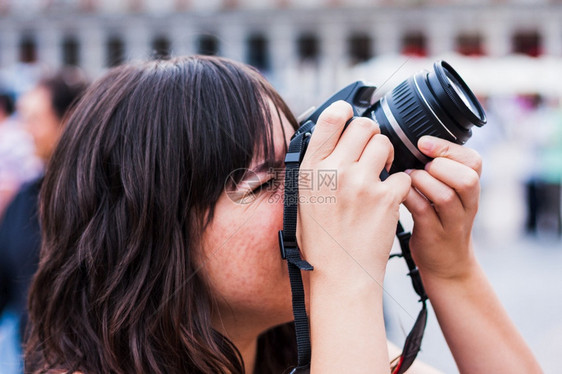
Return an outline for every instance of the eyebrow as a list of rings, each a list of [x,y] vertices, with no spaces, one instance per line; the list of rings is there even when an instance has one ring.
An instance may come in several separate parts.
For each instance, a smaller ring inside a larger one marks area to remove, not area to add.
[[[255,167],[249,170],[255,173],[257,173],[267,171],[271,169],[279,169],[284,167],[284,160],[281,160],[278,159],[274,160],[268,160],[264,162],[259,164]]]

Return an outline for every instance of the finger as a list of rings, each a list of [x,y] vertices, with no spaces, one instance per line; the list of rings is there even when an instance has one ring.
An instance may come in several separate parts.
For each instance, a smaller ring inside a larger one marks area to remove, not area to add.
[[[332,153],[333,157],[342,160],[358,161],[365,148],[375,134],[380,133],[380,130],[374,121],[364,117],[359,117],[352,120],[341,136],[340,139]]]
[[[305,157],[320,160],[324,159],[332,153],[338,142],[346,122],[353,116],[353,109],[349,103],[342,101],[337,101],[324,110],[319,117],[309,143]]]
[[[469,167],[474,170],[480,175],[482,170],[482,160],[480,155],[475,150],[447,141],[443,139],[431,136],[422,136],[418,142],[418,147],[422,153],[432,158],[442,157],[457,161]]]
[[[383,183],[386,184],[389,189],[394,195],[396,199],[400,203],[404,201],[409,193],[411,186],[411,178],[406,173],[402,172],[398,172],[390,175]]]
[[[431,175],[440,181],[454,189],[459,197],[465,210],[473,211],[478,208],[480,185],[479,176],[477,172],[471,168],[465,165],[447,158],[437,158],[425,165],[425,169]]]
[[[405,206],[412,215],[415,221],[416,220],[423,218],[424,221],[429,221],[432,225],[437,223],[441,225],[439,218],[433,207],[428,199],[419,192],[412,186],[409,191],[404,203]]]
[[[374,173],[378,176],[383,169],[389,170],[394,158],[394,148],[388,138],[381,134],[376,134],[369,140],[360,157],[359,162],[363,164],[368,168],[367,172]]]
[[[443,225],[445,225],[449,222],[453,224],[464,218],[464,208],[459,197],[454,189],[448,186],[434,177],[424,170],[414,170],[409,173],[412,181],[412,186],[416,189],[428,199]]]

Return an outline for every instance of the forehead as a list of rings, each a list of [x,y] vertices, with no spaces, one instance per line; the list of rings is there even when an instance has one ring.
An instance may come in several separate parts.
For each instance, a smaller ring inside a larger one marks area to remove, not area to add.
[[[267,169],[270,167],[282,167],[286,151],[292,135],[294,134],[295,130],[285,115],[280,111],[270,102],[272,122],[271,126],[273,142],[275,150],[274,160],[267,160],[263,152],[256,153],[250,165],[250,169]],[[259,172],[263,170],[255,170]]]
[[[27,112],[34,109],[41,108],[46,108],[50,107],[50,100],[51,100],[49,91],[43,87],[37,87],[28,92],[22,96],[18,102],[18,110],[22,112]]]

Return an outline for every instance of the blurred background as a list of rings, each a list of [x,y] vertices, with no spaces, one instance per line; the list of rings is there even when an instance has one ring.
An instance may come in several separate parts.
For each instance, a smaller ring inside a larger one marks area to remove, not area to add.
[[[23,182],[41,174],[42,167],[34,149],[34,141],[21,123],[21,114],[13,106],[46,75],[67,66],[79,70],[90,80],[124,61],[198,53],[230,57],[255,66],[273,83],[297,114],[322,102],[333,92],[357,79],[366,80],[379,87],[379,94],[393,88],[405,78],[431,66],[435,60],[445,59],[457,70],[480,99],[488,114],[488,125],[476,130],[468,144],[484,156],[481,205],[474,229],[477,254],[506,307],[548,374],[558,372],[562,366],[562,212],[561,194],[562,162],[562,0],[119,0],[0,0],[0,185],[0,215]],[[389,266],[386,285],[389,337],[400,347],[420,308],[405,276],[406,267],[395,259]],[[432,314],[420,357],[445,373],[458,372]],[[20,365],[3,358],[18,353],[11,336],[17,328],[10,325],[12,317],[7,307],[0,320],[0,373],[18,373]],[[404,211],[404,222],[411,221]]]

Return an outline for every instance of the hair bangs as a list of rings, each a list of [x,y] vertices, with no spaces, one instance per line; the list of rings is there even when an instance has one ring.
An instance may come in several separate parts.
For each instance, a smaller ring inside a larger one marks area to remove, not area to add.
[[[297,125],[294,116],[281,98],[258,72],[242,64],[225,63],[220,59],[214,58],[210,64],[206,63],[197,74],[197,96],[190,101],[199,108],[191,108],[195,118],[205,118],[204,122],[200,123],[196,127],[200,129],[199,138],[199,149],[193,149],[194,157],[198,158],[201,172],[205,171],[205,176],[195,171],[193,183],[201,182],[209,188],[198,200],[201,208],[210,208],[207,222],[212,219],[214,205],[225,189],[231,189],[244,178],[252,162],[264,164],[268,167],[279,167],[278,152],[274,139],[275,123],[279,124],[281,132],[285,134],[282,117],[286,117],[295,129]],[[216,108],[213,112],[201,113],[200,108]],[[286,150],[287,145],[283,144],[283,154]]]

